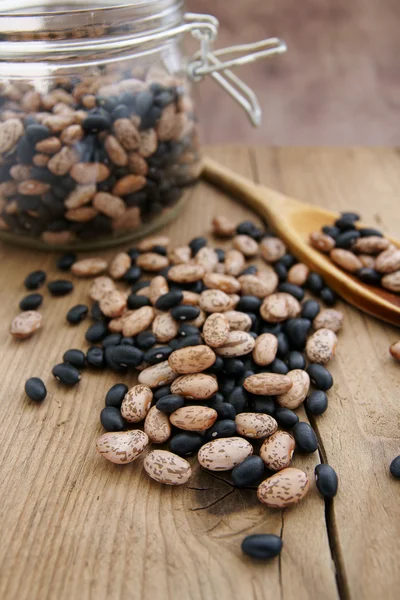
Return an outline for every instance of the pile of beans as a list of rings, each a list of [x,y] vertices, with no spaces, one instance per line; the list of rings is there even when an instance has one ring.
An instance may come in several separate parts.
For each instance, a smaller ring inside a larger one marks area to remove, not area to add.
[[[234,226],[223,216],[213,220],[213,231],[216,236],[232,239],[232,248],[225,250],[210,247],[204,237],[195,238],[186,246],[172,248],[167,237],[161,236],[145,239],[134,248],[117,254],[109,265],[102,257],[78,259],[71,254],[60,257],[58,269],[70,270],[76,277],[94,277],[88,291],[92,306],[76,305],[68,311],[67,322],[77,324],[90,315],[93,321],[86,332],[86,340],[93,345],[86,352],[76,349],[68,350],[52,373],[64,385],[77,385],[86,366],[99,370],[107,368],[122,374],[138,370],[138,383],[129,389],[123,382],[116,384],[107,392],[100,419],[106,432],[97,439],[97,451],[106,459],[117,464],[129,464],[153,446],[144,456],[144,468],[149,477],[162,484],[181,485],[189,481],[196,460],[203,469],[213,472],[230,471],[233,486],[256,488],[259,501],[268,507],[283,509],[299,502],[310,490],[310,481],[306,473],[291,466],[294,452],[312,453],[318,450],[317,436],[309,423],[300,420],[295,411],[303,404],[309,416],[318,416],[326,411],[333,380],[326,366],[335,354],[338,334],[343,324],[343,314],[334,308],[321,308],[319,301],[304,298],[307,289],[325,295],[331,303],[335,298],[322,279],[288,253],[282,241],[247,221]],[[270,558],[280,553],[282,540],[272,534],[256,534],[243,540],[242,550],[255,558]],[[11,331],[17,337],[28,337],[41,327],[42,319],[31,299],[26,311],[14,319]],[[327,500],[336,496],[338,482],[335,471],[328,464],[319,464],[315,470],[316,487]],[[26,393],[32,400],[42,401],[46,395],[45,385],[39,378],[31,378],[26,383]],[[28,289],[35,290],[45,282],[46,274],[39,271],[29,275],[24,283]],[[69,292],[62,280],[47,284],[52,294]],[[152,276],[143,280],[143,272]]]
[[[56,78],[45,92],[37,91],[30,83],[18,81],[0,86],[0,230],[39,239],[46,244],[72,244],[109,236],[117,237],[138,229],[142,223],[168,210],[181,197],[184,187],[197,179],[200,170],[199,145],[192,104],[184,81],[167,73],[159,67],[118,69],[108,66],[95,76]]]
[[[360,218],[358,214],[345,211],[333,224],[324,226],[321,231],[311,233],[309,239],[312,247],[328,255],[336,265],[360,279],[363,283],[384,288],[394,293],[400,293],[400,249],[389,242],[378,229],[363,227],[357,228],[357,222]]]

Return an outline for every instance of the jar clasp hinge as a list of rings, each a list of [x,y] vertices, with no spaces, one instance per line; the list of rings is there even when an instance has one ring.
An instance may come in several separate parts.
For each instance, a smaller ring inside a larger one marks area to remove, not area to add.
[[[200,50],[193,56],[188,68],[190,78],[195,81],[201,80],[205,75],[209,75],[223,88],[243,107],[253,125],[258,126],[261,121],[262,111],[256,95],[252,89],[230,70],[230,68],[247,64],[272,55],[286,52],[287,47],[284,41],[278,38],[269,38],[253,43],[237,45],[217,50],[211,50],[212,43],[217,37],[219,23],[217,19],[210,15],[203,15],[192,13],[186,13],[185,19],[190,25],[191,35],[200,41]],[[219,59],[228,55],[234,56],[224,61]]]

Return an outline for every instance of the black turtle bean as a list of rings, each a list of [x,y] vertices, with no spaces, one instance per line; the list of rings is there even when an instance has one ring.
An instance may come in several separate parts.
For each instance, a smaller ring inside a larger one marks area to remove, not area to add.
[[[241,386],[235,386],[229,394],[228,399],[229,403],[235,408],[237,414],[238,414],[244,411],[247,404],[248,399],[248,395],[245,389]],[[224,395],[226,398],[225,394]]]
[[[219,373],[223,370],[224,364],[222,357],[216,356],[215,362],[214,362],[212,366],[207,369],[207,372],[210,373]]]
[[[106,431],[122,431],[126,426],[126,422],[122,416],[120,411],[118,407],[112,406],[107,406],[103,408],[100,414],[100,421],[102,425]]]
[[[127,302],[127,307],[131,310],[140,308],[144,306],[151,306],[151,304],[150,299],[145,296],[138,295],[134,294],[130,294],[128,297]]]
[[[235,378],[226,376],[225,377],[221,377],[219,381],[219,391],[223,394],[224,398],[228,398],[235,386]]]
[[[241,312],[258,314],[262,301],[255,296],[247,295],[243,295],[240,299],[236,307],[236,310]]]
[[[133,346],[135,345],[135,339],[132,337],[122,337],[120,343],[120,345],[124,345]]]
[[[104,349],[104,361],[106,366],[113,371],[119,373],[126,373],[127,369],[126,365],[116,362],[113,355],[113,350],[118,347],[113,346],[109,346]],[[129,346],[122,346],[122,348],[134,348]]]
[[[80,304],[71,308],[68,312],[66,316],[67,321],[71,324],[75,325],[80,323],[81,321],[85,319],[88,313],[88,306],[81,304]]]
[[[56,280],[48,283],[47,286],[49,291],[52,296],[59,297],[64,296],[72,292],[74,287],[72,282],[67,280]]]
[[[105,348],[109,346],[116,346],[120,344],[122,337],[123,336],[119,333],[115,333],[107,335],[101,342],[103,348]]]
[[[146,280],[144,281],[137,281],[133,286],[132,284],[131,291],[133,293],[135,293],[142,289],[149,286],[151,282],[150,280]]]
[[[78,369],[84,368],[86,363],[86,357],[85,353],[78,349],[71,349],[64,352],[63,359],[64,363],[68,363],[72,365]]]
[[[276,410],[277,410],[273,397],[269,396],[251,396],[251,406],[253,411],[257,413],[261,413],[271,415],[269,416],[274,416]]]
[[[108,391],[106,395],[105,401],[105,405],[114,407],[120,409],[124,398],[128,391],[128,386],[121,383],[117,383],[112,386]]]
[[[184,406],[185,401],[183,397],[173,394],[167,394],[157,400],[156,405],[157,409],[161,411],[169,414],[180,408]]]
[[[191,240],[188,244],[192,251],[192,255],[194,258],[199,251],[199,250],[206,246],[207,246],[207,242],[206,238],[202,237],[196,237]]]
[[[90,133],[103,131],[109,129],[111,126],[111,122],[110,118],[106,112],[101,113],[97,112],[88,115],[83,121],[82,124],[83,129],[87,132]]]
[[[106,337],[108,333],[108,329],[107,324],[103,321],[97,321],[92,325],[88,328],[85,334],[85,338],[88,342],[93,343],[97,343],[102,341]]]
[[[47,126],[41,124],[35,123],[36,124],[31,124],[26,127],[25,133],[29,141],[32,145],[36,145],[39,142],[50,137],[51,133]]]
[[[244,538],[241,547],[243,552],[252,558],[265,560],[273,558],[280,554],[283,545],[282,540],[279,536],[272,534],[254,534]]]
[[[325,285],[325,283],[323,279],[318,273],[312,272],[308,275],[306,282],[306,286],[314,293],[318,295],[320,294]]]
[[[177,339],[172,340],[169,342],[170,346],[173,341],[174,342],[173,346],[171,346],[175,350],[190,346],[202,345],[204,343],[202,338],[201,335],[192,335],[190,336],[184,337]]]
[[[45,282],[46,278],[46,273],[43,271],[39,270],[31,273],[25,278],[24,283],[26,289],[30,290],[34,290],[39,288]]]
[[[327,394],[321,390],[317,390],[312,392],[306,400],[305,404],[307,409],[314,415],[321,415],[327,410],[328,406],[328,399]]]
[[[363,228],[358,229],[359,232],[361,237],[367,237],[372,236],[383,237],[383,233],[380,231],[374,228],[365,227]]]
[[[256,265],[250,265],[241,272],[240,272],[239,276],[246,275],[256,275],[258,271],[258,269]]]
[[[322,232],[329,236],[335,240],[339,236],[341,231],[338,227],[326,225],[327,226],[322,227]]]
[[[355,242],[360,236],[360,232],[356,230],[351,230],[341,233],[336,239],[336,248],[349,249]]]
[[[300,452],[305,453],[312,453],[317,450],[318,446],[318,442],[317,437],[314,431],[310,425],[305,422],[298,422],[293,429],[293,435],[295,439],[296,443],[296,447]]]
[[[183,292],[179,289],[175,289],[159,297],[155,303],[155,307],[159,310],[166,311],[177,306],[182,302],[183,298]]]
[[[296,258],[296,257],[289,253],[287,253],[279,259],[279,262],[284,265],[287,269],[289,269],[295,264],[298,262]]]
[[[289,339],[288,338],[286,334],[282,332],[281,332],[276,335],[278,341],[277,356],[279,358],[282,360],[285,359],[290,349]]]
[[[130,284],[134,284],[135,283],[139,280],[142,275],[142,271],[140,267],[139,267],[135,265],[129,268],[123,276],[123,280]]]
[[[372,268],[364,267],[356,271],[356,276],[364,283],[371,285],[379,286],[382,278],[383,274],[379,272]]]
[[[73,264],[76,262],[77,258],[75,254],[73,253],[66,253],[57,260],[56,265],[57,269],[63,271],[69,271]]]
[[[393,459],[390,465],[390,472],[394,477],[399,478],[400,478],[400,455]]]
[[[282,262],[278,261],[273,266],[274,269],[278,277],[280,283],[284,283],[287,279],[288,271],[284,264]]]
[[[52,372],[53,376],[59,381],[64,384],[69,386],[73,386],[77,384],[81,380],[81,375],[78,369],[71,364],[67,363],[61,363],[53,367]]]
[[[268,366],[268,369],[273,373],[280,374],[284,375],[288,373],[289,369],[289,368],[281,359],[277,358],[275,358],[273,362]]]
[[[349,231],[355,229],[355,223],[354,219],[350,219],[345,217],[341,217],[335,221],[334,225],[339,228],[341,232]]]
[[[205,437],[205,441],[210,441],[219,438],[235,436],[236,434],[236,424],[235,420],[227,419],[222,419],[216,421],[213,426],[206,431]]]
[[[113,362],[120,367],[136,367],[140,365],[143,361],[144,354],[141,350],[133,346],[123,345],[117,346],[109,346],[105,348],[105,355],[107,360],[107,353]]]
[[[301,352],[295,351],[291,351],[288,356],[287,358],[287,362],[289,370],[300,369],[305,369],[306,365],[306,362],[304,357]]]
[[[96,321],[102,321],[106,318],[104,314],[102,312],[100,308],[99,303],[100,302],[96,301],[92,304],[91,311],[91,318]]]
[[[47,390],[45,384],[40,378],[36,377],[30,377],[25,383],[25,391],[28,397],[35,402],[42,402],[45,398],[47,394]]]
[[[285,283],[280,283],[278,286],[278,291],[281,292],[287,293],[291,295],[297,299],[298,301],[302,301],[304,297],[304,289],[301,287],[292,283],[284,282]]]
[[[164,361],[168,359],[173,350],[170,346],[161,346],[159,347],[152,348],[145,353],[143,357],[143,361],[148,364],[153,365]]]
[[[311,327],[311,322],[309,319],[301,318],[296,318],[290,319],[285,323],[285,333],[289,340],[290,346],[294,349],[303,350],[306,344],[307,337]]]
[[[320,390],[324,391],[328,391],[333,385],[333,378],[330,372],[323,366],[316,363],[312,363],[308,365],[306,370],[310,377],[312,383]]]
[[[360,220],[360,215],[357,213],[349,211],[343,211],[340,213],[342,218],[349,220],[356,221]]]
[[[287,429],[291,429],[299,422],[299,418],[297,414],[288,408],[284,407],[277,406],[275,410],[274,416],[277,421],[279,425]]]
[[[199,316],[200,312],[200,308],[195,306],[185,305],[181,305],[175,307],[171,309],[170,313],[173,318],[178,321],[186,321],[195,319]]]
[[[310,300],[306,300],[302,305],[302,308],[301,317],[312,321],[319,313],[321,308],[319,302],[315,300],[311,299],[308,299]]]
[[[250,456],[244,460],[244,461],[233,468],[231,475],[233,483],[236,487],[241,488],[257,485],[263,477],[265,469],[263,460],[258,456]]]
[[[170,451],[182,457],[190,455],[196,453],[204,443],[203,437],[200,434],[192,432],[186,432],[184,433],[180,433],[172,437],[170,441],[169,446]]]
[[[186,337],[194,335],[200,335],[200,329],[192,325],[184,323],[179,326],[178,332],[178,336],[181,337]]]
[[[219,248],[215,248],[214,250],[218,257],[219,262],[223,263],[225,259],[225,252],[223,249]]]
[[[316,484],[317,488],[324,498],[331,499],[335,497],[337,493],[338,487],[338,479],[337,475],[335,471],[330,465],[326,464],[320,464],[315,467],[315,474]]]
[[[276,335],[282,331],[282,325],[279,323],[263,323],[261,328],[260,330],[260,334],[266,333],[270,333],[274,335]]]
[[[153,397],[154,401],[158,401],[161,398],[170,394],[171,393],[170,386],[163,386],[153,391]]]
[[[144,331],[139,334],[136,338],[136,344],[138,348],[145,352],[151,348],[155,345],[157,341],[155,336],[154,335],[151,331]]]
[[[242,376],[245,370],[245,366],[242,360],[238,358],[225,358],[223,362],[224,362],[223,368],[225,373],[238,377]]]
[[[41,305],[43,301],[43,296],[40,294],[36,293],[34,294],[30,294],[26,296],[21,300],[19,304],[19,308],[23,311],[37,310],[36,309]]]
[[[324,301],[327,306],[333,306],[335,305],[337,300],[337,296],[333,290],[326,286],[321,290],[320,295],[321,299]]]

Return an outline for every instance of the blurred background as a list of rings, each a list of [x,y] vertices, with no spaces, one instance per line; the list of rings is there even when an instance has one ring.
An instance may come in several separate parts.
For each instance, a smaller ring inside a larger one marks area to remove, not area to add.
[[[263,122],[259,129],[252,128],[242,110],[215,82],[204,80],[196,89],[199,116],[203,127],[204,141],[208,143],[239,141],[245,138],[247,143],[261,143],[269,145],[299,144],[318,145],[400,145],[400,0],[186,0],[187,10],[212,14],[220,20],[220,33],[215,48],[259,40],[266,37],[282,37],[288,45],[287,54],[274,56],[235,70],[256,92],[263,110]]]

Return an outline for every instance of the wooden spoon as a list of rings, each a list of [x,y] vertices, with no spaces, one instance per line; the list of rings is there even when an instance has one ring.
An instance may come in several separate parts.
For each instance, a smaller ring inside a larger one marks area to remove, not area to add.
[[[228,192],[232,193],[253,209],[264,219],[286,244],[292,253],[313,270],[321,274],[329,286],[351,304],[365,312],[394,325],[400,326],[400,296],[378,287],[366,285],[350,274],[340,269],[326,256],[310,246],[308,239],[311,232],[320,230],[322,226],[333,223],[338,217],[337,213],[298,201],[266,187],[257,184],[220,165],[210,158],[205,158],[202,175],[204,179]],[[400,242],[386,236],[393,244],[400,248]]]

